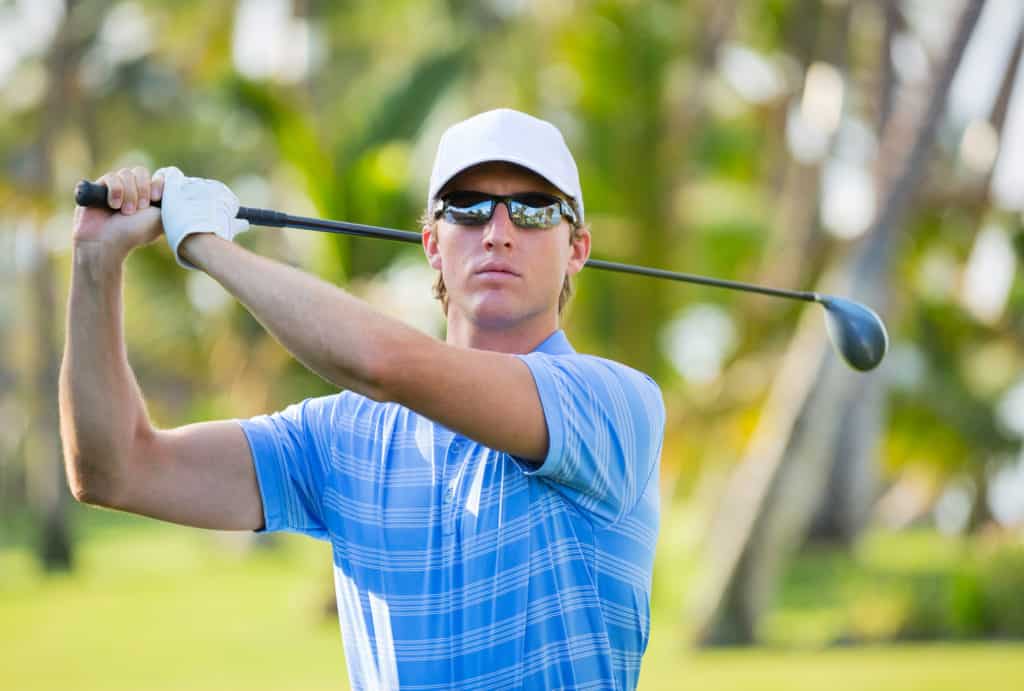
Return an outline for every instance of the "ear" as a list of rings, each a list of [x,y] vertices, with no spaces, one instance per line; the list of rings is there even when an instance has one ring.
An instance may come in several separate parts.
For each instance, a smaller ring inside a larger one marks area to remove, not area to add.
[[[442,267],[442,263],[437,238],[437,232],[438,224],[435,224],[433,231],[430,226],[424,225],[422,229],[422,243],[425,254],[431,267],[440,271]]]
[[[570,255],[567,270],[568,276],[573,276],[582,270],[590,255],[591,243],[591,236],[588,228],[582,227],[576,233],[576,237],[571,240],[570,245]]]

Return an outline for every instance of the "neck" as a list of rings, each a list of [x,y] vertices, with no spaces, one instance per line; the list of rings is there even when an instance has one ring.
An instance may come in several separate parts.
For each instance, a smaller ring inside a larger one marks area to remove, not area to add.
[[[449,311],[446,342],[452,345],[512,354],[532,352],[535,348],[559,328],[558,315],[540,315],[526,323],[494,325],[482,325],[474,322],[453,311]]]

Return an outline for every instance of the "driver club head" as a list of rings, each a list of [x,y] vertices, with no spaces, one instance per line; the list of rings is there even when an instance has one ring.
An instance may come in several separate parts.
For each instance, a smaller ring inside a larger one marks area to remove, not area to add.
[[[826,325],[831,340],[845,361],[853,368],[862,371],[874,369],[882,360],[888,348],[888,336],[883,322],[873,310],[861,304],[842,298],[822,294],[818,300],[826,309]]]

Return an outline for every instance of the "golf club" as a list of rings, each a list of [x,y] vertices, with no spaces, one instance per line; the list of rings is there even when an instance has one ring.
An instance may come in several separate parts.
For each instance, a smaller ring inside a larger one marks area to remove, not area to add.
[[[875,312],[862,304],[842,298],[808,291],[797,291],[765,287],[746,283],[594,259],[589,259],[585,266],[593,268],[724,288],[810,302],[817,302],[825,308],[827,331],[833,344],[846,362],[855,369],[865,371],[875,368],[885,355],[888,345],[888,336],[883,322]],[[289,215],[275,210],[241,207],[236,217],[255,225],[273,227],[290,227],[357,236],[382,238],[420,245],[422,236],[418,233],[353,223]],[[107,208],[107,187],[84,180],[76,186],[75,199],[78,206]]]

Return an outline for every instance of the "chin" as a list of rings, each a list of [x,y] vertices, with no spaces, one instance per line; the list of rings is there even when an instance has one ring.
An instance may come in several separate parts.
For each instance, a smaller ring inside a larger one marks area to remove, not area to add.
[[[471,322],[482,328],[491,329],[510,328],[530,319],[537,314],[538,310],[532,309],[515,296],[507,292],[501,291],[496,291],[476,295],[466,306],[465,314],[469,317]]]
[[[524,310],[518,309],[513,305],[505,304],[497,304],[493,302],[485,305],[476,305],[472,312],[472,321],[481,327],[490,328],[498,328],[511,327],[524,320],[527,316]]]

